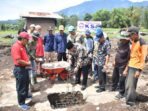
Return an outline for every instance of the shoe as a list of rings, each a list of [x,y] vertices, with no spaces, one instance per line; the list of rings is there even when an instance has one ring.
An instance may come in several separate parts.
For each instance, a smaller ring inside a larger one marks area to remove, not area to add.
[[[75,81],[74,85],[75,84],[81,84],[81,82],[79,81]]]
[[[81,90],[85,90],[86,88],[86,86],[82,86],[81,89]]]
[[[115,96],[117,99],[120,99],[124,97],[123,95],[119,93],[119,94]]]
[[[100,86],[95,86],[95,88],[100,88]]]
[[[105,91],[105,89],[98,88],[100,89],[96,90],[97,94],[98,93]]]
[[[29,110],[30,108],[28,105],[24,104],[18,106],[23,110]]]
[[[111,91],[116,91],[116,89],[115,88],[111,88],[110,92]]]
[[[32,97],[31,93],[30,95],[29,93],[26,98],[29,99],[33,98]]]
[[[127,105],[134,106],[136,105],[135,102],[126,102]]]

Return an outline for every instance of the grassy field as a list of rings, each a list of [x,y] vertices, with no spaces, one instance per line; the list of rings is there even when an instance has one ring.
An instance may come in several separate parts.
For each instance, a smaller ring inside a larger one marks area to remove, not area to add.
[[[4,35],[17,34],[17,31],[13,30],[8,30],[6,31],[0,31],[0,36]]]

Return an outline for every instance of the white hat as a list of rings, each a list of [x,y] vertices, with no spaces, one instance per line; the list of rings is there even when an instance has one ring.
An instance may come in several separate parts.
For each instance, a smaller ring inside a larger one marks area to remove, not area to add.
[[[30,28],[33,27],[35,28],[35,24],[31,24],[30,27]]]

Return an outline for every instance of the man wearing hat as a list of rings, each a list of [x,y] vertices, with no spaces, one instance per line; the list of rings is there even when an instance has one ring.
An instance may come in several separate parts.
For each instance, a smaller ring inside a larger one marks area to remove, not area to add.
[[[117,89],[118,85],[119,82],[119,94],[115,97],[119,99],[120,99],[124,97],[125,89],[125,82],[127,71],[128,63],[130,56],[130,41],[128,32],[124,31],[122,31],[119,33],[121,34],[116,37],[119,39],[118,45],[117,52],[115,56],[115,60],[113,64],[114,68],[112,78],[112,89],[110,90],[115,91]]]
[[[36,47],[37,41],[40,35],[39,33],[35,31],[35,32],[32,33],[32,37],[29,41],[29,42],[26,47],[27,49],[27,51],[29,55],[31,63],[31,69],[29,70],[30,82],[31,90],[33,90],[33,85],[37,83],[36,76],[36,61],[35,63],[36,57]]]
[[[143,39],[139,37],[139,28],[134,26],[132,26],[128,28],[128,33],[129,31],[131,42],[132,40],[131,51],[130,58],[128,66],[128,72],[126,80],[126,87],[125,91],[126,95],[126,104],[131,105],[131,106],[135,105],[136,99],[137,97],[136,92],[137,82],[142,70],[143,70],[143,69],[145,65],[145,61],[147,53],[147,47],[146,43]]]
[[[67,38],[67,41],[70,41],[74,43],[78,43],[83,44],[84,42],[83,38],[81,34],[77,33],[75,27],[71,25],[71,26],[68,27],[68,30],[69,34]]]
[[[33,24],[31,24],[28,31],[27,30],[28,34],[32,35],[31,34],[34,32],[35,28],[35,25]]]
[[[53,28],[50,26],[48,29],[48,35],[47,33],[44,37],[44,48],[45,54],[46,62],[49,62],[49,58],[51,62],[52,61],[53,61],[54,56],[53,58],[54,46],[54,39],[55,37],[53,33]]]
[[[67,35],[64,31],[64,27],[65,26],[61,25],[59,27],[59,34],[58,32],[55,36],[54,43],[54,49],[57,54],[58,58],[57,56],[58,61],[63,61],[61,60],[67,61],[66,52],[67,39]]]
[[[110,54],[110,45],[109,43],[104,37],[102,29],[98,27],[96,30],[96,33],[95,42],[96,40],[99,44],[97,52],[97,56],[96,59],[98,67],[99,81],[99,86],[97,86],[95,87],[99,89],[95,91],[98,92],[98,93],[104,91],[105,91],[106,77],[106,71],[109,60]]]
[[[29,108],[29,107],[26,103],[25,105],[25,101],[28,96],[29,80],[29,75],[27,67],[31,65],[31,61],[30,63],[29,58],[27,54],[26,49],[25,47],[28,42],[29,38],[29,34],[26,32],[22,32],[19,34],[19,38],[18,41],[16,41],[11,48],[11,55],[13,60],[14,66],[14,68],[13,73],[16,79],[16,87],[17,93],[18,103],[21,109],[26,110],[30,109]]]

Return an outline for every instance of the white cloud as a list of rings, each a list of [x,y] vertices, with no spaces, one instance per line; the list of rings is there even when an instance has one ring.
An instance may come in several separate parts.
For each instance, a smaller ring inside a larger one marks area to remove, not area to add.
[[[22,12],[27,11],[38,11],[55,12],[65,8],[69,8],[68,7],[77,5],[86,1],[89,1],[87,0],[1,0],[0,3],[0,8],[1,6],[0,13],[0,20],[10,19],[14,19],[19,18],[19,14]]]

